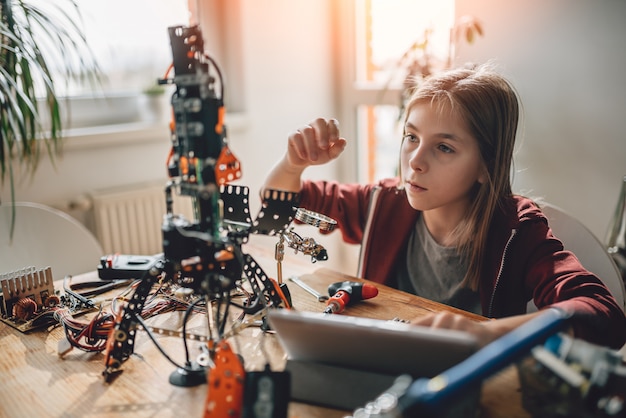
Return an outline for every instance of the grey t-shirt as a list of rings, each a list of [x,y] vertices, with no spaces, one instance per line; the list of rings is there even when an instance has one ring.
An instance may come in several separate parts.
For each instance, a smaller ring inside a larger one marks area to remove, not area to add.
[[[450,305],[471,312],[482,314],[478,293],[460,285],[467,271],[467,263],[454,247],[446,247],[438,244],[433,238],[426,226],[422,216],[420,215],[408,242],[405,260],[400,260],[397,273],[398,288],[425,298]]]

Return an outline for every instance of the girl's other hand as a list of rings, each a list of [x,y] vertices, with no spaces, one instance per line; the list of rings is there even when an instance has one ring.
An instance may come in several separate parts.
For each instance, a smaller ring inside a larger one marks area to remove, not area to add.
[[[470,333],[477,337],[478,342],[481,347],[491,342],[500,336],[493,330],[487,326],[488,322],[483,323],[475,321],[461,315],[448,312],[439,312],[420,317],[410,322],[415,325],[430,327],[432,328],[458,330]]]
[[[541,313],[542,312],[538,311],[532,313],[513,316],[499,319],[495,319],[479,322],[468,318],[462,315],[456,314],[449,312],[441,312],[420,317],[410,322],[415,325],[425,326],[434,328],[458,330],[468,332],[476,336],[480,346],[484,346],[506,334]]]

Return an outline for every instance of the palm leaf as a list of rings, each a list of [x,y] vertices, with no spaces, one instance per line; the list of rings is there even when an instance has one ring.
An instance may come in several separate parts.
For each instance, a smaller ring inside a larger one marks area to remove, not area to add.
[[[90,49],[83,30],[83,23],[78,4],[73,0],[0,0],[0,184],[4,187],[6,176],[9,180],[11,201],[15,198],[15,176],[14,163],[21,164],[28,175],[34,175],[42,155],[41,148],[45,147],[46,153],[53,164],[62,147],[63,122],[56,87],[58,83],[68,84],[72,81],[89,82],[92,88],[98,85],[101,79],[101,71]],[[43,126],[44,115],[49,124]]]

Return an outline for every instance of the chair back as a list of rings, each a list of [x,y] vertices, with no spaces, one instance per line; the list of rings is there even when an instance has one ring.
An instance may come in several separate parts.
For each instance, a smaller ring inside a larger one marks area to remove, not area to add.
[[[100,257],[104,255],[102,248],[93,234],[83,225],[75,219],[62,211],[41,204],[26,202],[15,202],[16,215],[14,232],[12,239],[10,233],[12,214],[12,207],[10,203],[0,205],[0,274],[10,272],[30,266],[40,269],[51,267],[54,280],[62,279],[67,275],[76,275],[97,269]]]
[[[548,219],[549,225],[556,237],[562,241],[565,249],[573,252],[585,268],[599,277],[610,290],[620,307],[625,308],[625,288],[623,280],[615,263],[600,240],[584,225],[577,219],[560,208],[550,204],[542,204],[542,211]],[[528,305],[529,311],[537,309],[532,301]]]

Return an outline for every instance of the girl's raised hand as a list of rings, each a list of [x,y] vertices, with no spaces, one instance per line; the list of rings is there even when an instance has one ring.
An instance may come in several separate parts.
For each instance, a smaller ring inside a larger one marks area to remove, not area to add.
[[[346,144],[346,140],[340,136],[339,125],[336,119],[329,119],[319,118],[302,127],[288,137],[288,148],[286,156],[289,164],[293,167],[303,168],[308,166],[324,164],[337,158],[344,151]]]

